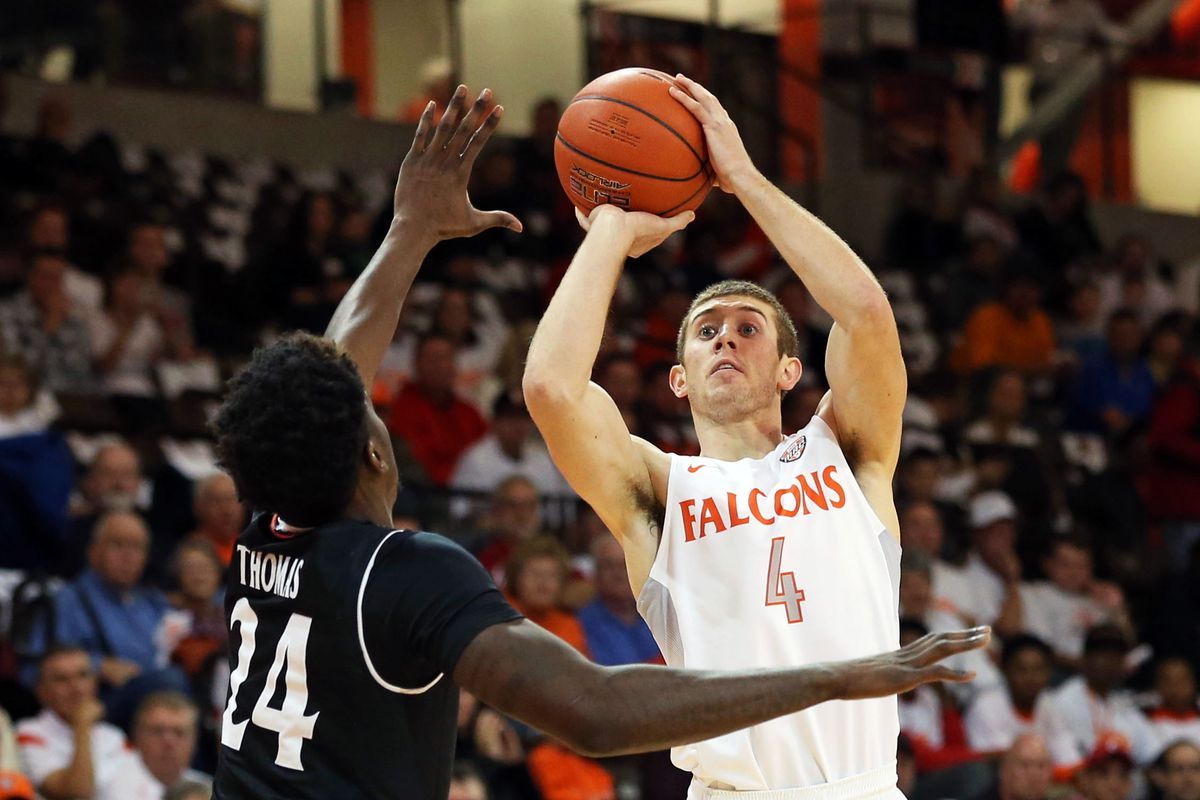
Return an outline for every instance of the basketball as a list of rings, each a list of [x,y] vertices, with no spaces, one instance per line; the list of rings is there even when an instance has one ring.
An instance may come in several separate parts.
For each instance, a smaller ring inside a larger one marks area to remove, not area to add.
[[[670,96],[668,90],[675,80],[663,72],[641,68],[627,68],[604,74],[583,87],[567,107],[559,123],[555,144],[555,160],[559,180],[574,205],[586,214],[600,204],[608,203],[630,210],[670,216],[699,207],[713,183],[701,124],[684,106]]]

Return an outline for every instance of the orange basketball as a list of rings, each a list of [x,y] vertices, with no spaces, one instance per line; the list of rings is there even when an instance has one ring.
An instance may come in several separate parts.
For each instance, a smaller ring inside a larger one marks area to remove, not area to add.
[[[559,123],[555,146],[555,158],[559,179],[572,202],[586,214],[600,204],[609,203],[631,210],[670,216],[699,207],[711,187],[712,179],[702,128],[694,116],[667,92],[675,79],[664,73],[652,69],[628,68],[602,75],[584,87],[572,100]]]

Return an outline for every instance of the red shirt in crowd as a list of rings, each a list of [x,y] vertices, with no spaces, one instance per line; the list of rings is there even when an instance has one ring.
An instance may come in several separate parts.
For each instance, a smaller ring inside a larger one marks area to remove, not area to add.
[[[410,383],[399,394],[393,404],[388,426],[391,432],[404,439],[416,460],[421,464],[431,481],[438,486],[446,486],[458,461],[464,451],[488,431],[488,423],[473,406],[453,396],[447,401],[436,401],[420,387]]]
[[[1163,389],[1153,407],[1149,423],[1148,440],[1153,456],[1152,464],[1141,484],[1147,512],[1152,519],[1166,521],[1200,521],[1200,464],[1200,364],[1186,361]]]

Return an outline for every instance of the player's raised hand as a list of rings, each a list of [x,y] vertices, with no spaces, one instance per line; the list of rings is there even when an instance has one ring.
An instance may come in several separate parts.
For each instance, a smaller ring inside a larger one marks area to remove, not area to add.
[[[659,245],[672,234],[686,227],[696,217],[693,211],[682,212],[672,217],[664,217],[644,212],[630,212],[609,204],[602,204],[593,209],[587,217],[576,207],[576,216],[582,228],[589,233],[595,225],[610,225],[616,230],[620,231],[628,240],[628,256],[637,258]]]
[[[984,626],[961,631],[928,634],[896,651],[847,663],[847,679],[844,691],[838,694],[839,699],[849,700],[880,697],[904,693],[924,684],[938,681],[965,682],[974,678],[974,673],[952,668],[943,663],[948,657],[985,646],[990,639],[991,627]]]
[[[434,124],[436,105],[432,100],[427,106],[418,123],[413,143],[401,166],[394,195],[394,212],[397,219],[411,221],[424,226],[439,240],[473,236],[489,228],[504,227],[520,233],[523,224],[513,215],[504,211],[481,211],[473,207],[466,188],[472,168],[481,150],[496,128],[503,112],[503,106],[492,105],[492,90],[485,88],[467,110],[467,88],[459,85],[438,124]]]
[[[738,178],[755,174],[755,168],[735,124],[724,107],[715,96],[700,84],[678,73],[675,77],[676,84],[668,89],[671,96],[687,108],[699,121],[704,132],[711,165],[716,175],[715,185],[728,193],[735,193]]]

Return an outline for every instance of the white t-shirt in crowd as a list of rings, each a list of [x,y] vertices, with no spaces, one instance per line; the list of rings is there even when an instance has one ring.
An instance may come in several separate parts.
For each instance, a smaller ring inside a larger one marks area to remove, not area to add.
[[[1068,593],[1049,580],[1021,584],[1020,589],[1024,631],[1038,637],[1051,646],[1056,652],[1068,657],[1075,658],[1082,656],[1085,637],[1088,629],[1109,619],[1109,613],[1087,595]]]
[[[1200,747],[1200,709],[1181,713],[1160,708],[1147,711],[1148,718],[1159,736],[1161,743],[1164,747],[1179,740],[1186,740]]]
[[[984,753],[1007,751],[1019,735],[1027,733],[1038,733],[1048,744],[1065,733],[1061,722],[1055,715],[1049,693],[1045,691],[1038,697],[1032,715],[1025,715],[1016,709],[1006,686],[999,686],[979,693],[967,708],[964,718],[964,726],[969,744],[973,750]],[[1065,751],[1069,745],[1065,743],[1059,745],[1059,749]]]
[[[1084,760],[1093,750],[1099,737],[1106,732],[1114,732],[1124,737],[1129,744],[1134,762],[1139,765],[1148,764],[1159,755],[1162,743],[1158,732],[1143,713],[1135,704],[1131,694],[1125,691],[1112,692],[1107,698],[1102,698],[1091,691],[1082,675],[1068,680],[1051,693],[1052,712],[1061,720],[1068,735],[1050,742],[1051,753],[1056,766],[1074,765]]]
[[[106,722],[98,722],[92,727],[91,738],[94,776],[96,791],[91,800],[160,800],[163,788],[150,776],[120,730]],[[16,727],[17,739],[26,774],[39,788],[49,775],[68,766],[74,754],[74,737],[71,727],[48,708],[36,716],[19,722]]]
[[[984,625],[993,623],[1000,614],[1007,592],[1004,581],[991,568],[986,565],[978,553],[971,551],[960,574],[960,579],[941,586],[937,586],[935,574],[935,595],[944,592],[947,601],[963,616],[971,618],[975,624]]]
[[[142,314],[135,323],[119,359],[111,371],[101,377],[101,386],[106,393],[148,397],[153,397],[157,392],[153,379],[153,369],[165,347],[165,338],[161,327],[157,321],[148,314]],[[117,337],[117,326],[107,314],[101,313],[93,316],[89,321],[93,357],[98,359],[107,354]]]

